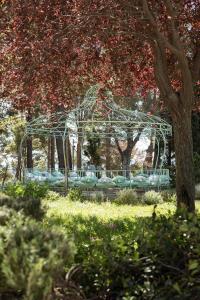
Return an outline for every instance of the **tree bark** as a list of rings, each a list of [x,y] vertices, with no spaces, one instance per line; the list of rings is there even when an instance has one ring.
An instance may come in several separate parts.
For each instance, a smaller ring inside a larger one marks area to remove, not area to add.
[[[122,168],[124,175],[125,176],[129,178],[130,176],[130,164],[132,151],[134,147],[139,140],[142,132],[142,128],[139,128],[136,136],[133,141],[133,133],[131,128],[130,127],[127,131],[127,146],[125,150],[122,150],[117,139],[115,139],[116,144],[121,157]]]
[[[133,146],[129,144],[128,144],[126,149],[123,151],[121,153],[122,169],[125,177],[126,176],[128,179],[130,176],[130,166],[131,156],[133,148]]]
[[[26,165],[27,169],[33,169],[33,157],[32,150],[33,152],[32,142],[32,138],[30,135],[28,138],[27,136],[26,147]],[[30,111],[28,111],[28,114],[26,118],[27,122],[30,122],[32,119]]]
[[[50,167],[51,161],[51,152],[50,141],[50,137],[48,138],[48,142],[47,157],[47,168],[49,172],[51,169],[51,165]]]
[[[21,180],[21,176],[22,164],[22,160],[21,153],[18,152],[17,155],[17,161],[16,172],[15,176],[17,180]]]
[[[174,140],[176,163],[176,182],[177,204],[178,207],[186,207],[188,211],[193,212],[195,209],[195,201],[194,203],[195,195],[194,179],[193,164],[193,148],[192,137],[191,114],[191,110],[185,107],[184,103],[184,99],[180,98],[180,102],[179,109],[176,113],[172,113],[172,117],[174,132]]]
[[[32,147],[32,137],[28,137],[27,139],[26,146],[26,154],[27,158],[26,156],[27,160],[26,158],[27,169],[28,169],[32,170],[33,168],[33,162]]]
[[[82,138],[81,134],[82,136],[82,131],[80,127],[79,130],[78,134],[77,149],[77,168],[79,171],[82,167]]]
[[[48,164],[47,162],[48,166],[48,170],[53,171],[51,170],[55,170],[55,142],[54,137],[49,137],[48,142]]]
[[[58,159],[58,166],[59,170],[64,171],[65,167],[64,158],[63,145],[63,141],[62,137],[56,137],[56,144]]]
[[[144,167],[151,168],[152,168],[153,164],[153,159],[154,143],[154,139],[152,135],[150,138],[150,143],[148,149],[146,151],[146,155],[144,163]]]
[[[111,146],[111,141],[110,137],[107,137],[105,142],[106,146],[106,170],[110,170],[111,168],[111,152],[110,154]]]
[[[55,170],[55,139],[56,138],[52,137],[50,139],[50,148],[51,150],[50,163],[51,170]]]

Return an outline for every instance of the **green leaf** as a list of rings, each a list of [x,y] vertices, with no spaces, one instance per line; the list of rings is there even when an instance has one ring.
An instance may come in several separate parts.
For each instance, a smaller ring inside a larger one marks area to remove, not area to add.
[[[180,294],[181,294],[181,290],[178,283],[176,282],[173,286],[174,289]]]
[[[199,265],[199,262],[196,260],[190,260],[188,265],[188,269],[191,270],[197,269]]]

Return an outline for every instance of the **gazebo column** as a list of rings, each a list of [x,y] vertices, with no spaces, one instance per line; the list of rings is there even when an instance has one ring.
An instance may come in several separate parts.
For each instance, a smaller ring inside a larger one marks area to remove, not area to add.
[[[77,170],[81,170],[82,168],[82,145],[83,141],[82,134],[82,128],[79,127],[78,129],[78,133],[77,148]]]

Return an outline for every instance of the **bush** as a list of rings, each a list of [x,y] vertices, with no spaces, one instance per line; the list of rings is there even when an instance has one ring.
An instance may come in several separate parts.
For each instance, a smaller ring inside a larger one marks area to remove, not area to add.
[[[108,224],[100,224],[106,233],[104,238],[99,238],[99,232],[94,233],[91,227],[91,220],[88,224],[89,239],[78,245],[78,252],[76,258],[83,266],[83,272],[78,282],[82,286],[88,298],[105,299],[132,299],[149,300],[147,299],[164,300],[172,299],[174,300],[191,299],[198,300],[200,291],[199,281],[200,271],[200,217],[190,215],[185,218],[181,216],[158,216],[154,213],[154,217],[135,221],[132,225],[127,221],[117,221],[111,226],[115,229],[109,238]],[[83,225],[83,231],[85,234],[86,229]],[[94,237],[91,240],[91,230]],[[80,231],[80,224],[77,225]]]
[[[131,189],[124,189],[122,190],[121,190],[117,193],[117,197],[115,201],[117,204],[121,204],[134,205],[140,203],[138,196],[135,190]]]
[[[2,208],[1,206],[0,213],[0,226],[2,225],[6,225],[6,223],[10,220],[12,216],[16,216],[16,211],[12,209],[10,209],[5,206],[3,206]]]
[[[77,189],[70,189],[67,195],[67,199],[70,201],[78,201],[82,202],[86,199],[85,198],[83,195],[82,191],[80,189],[76,188]]]
[[[45,201],[46,200],[50,202],[53,201],[57,201],[58,200],[62,197],[59,193],[52,191],[48,191],[48,192],[45,197]]]
[[[42,204],[41,199],[29,197],[28,199],[23,197],[21,198],[10,198],[2,200],[1,198],[0,202],[0,206],[5,206],[9,208],[11,208],[17,211],[22,211],[25,215],[33,218],[37,220],[42,220],[45,214],[45,209],[43,205]]]
[[[163,199],[161,194],[160,193],[153,190],[149,191],[145,192],[145,193],[142,198],[142,202],[149,205],[156,204],[158,204],[163,203]]]
[[[105,199],[104,193],[101,191],[96,191],[92,193],[91,192],[90,199],[92,202],[100,203],[104,201]]]
[[[22,197],[27,198],[31,197],[32,198],[37,198],[39,199],[44,198],[47,193],[48,189],[48,185],[43,183],[43,184],[31,181],[26,184],[23,184],[19,182],[14,184],[8,184],[5,189],[5,193],[9,196],[15,198],[20,198]]]
[[[49,299],[52,292],[52,289],[59,280],[65,274],[65,268],[71,264],[73,259],[73,245],[64,234],[57,231],[42,228],[41,225],[30,219],[26,218],[19,213],[14,215],[4,226],[0,226],[0,296],[3,299],[15,299],[42,300]]]
[[[2,192],[0,192],[0,206],[2,202],[3,203],[7,201],[9,201],[10,197],[4,193]]]
[[[0,206],[6,206],[15,210],[18,211],[22,210],[25,215],[28,216],[32,217],[38,220],[41,220],[44,216],[45,212],[45,208],[42,204],[41,198],[45,196],[47,192],[47,186],[45,185],[41,185],[34,183],[31,182],[26,185],[22,185],[21,183],[17,183],[16,185],[12,184],[8,185],[5,191],[5,193],[8,195],[0,197]]]
[[[161,194],[162,197],[164,202],[175,203],[176,203],[176,193],[174,191],[166,190],[167,191],[162,191]]]

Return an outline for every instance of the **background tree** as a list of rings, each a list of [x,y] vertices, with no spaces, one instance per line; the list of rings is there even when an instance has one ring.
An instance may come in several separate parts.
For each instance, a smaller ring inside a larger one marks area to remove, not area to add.
[[[84,152],[85,155],[90,159],[90,163],[95,165],[95,167],[97,167],[99,166],[101,161],[100,152],[100,139],[97,132],[96,132],[94,128],[93,128],[91,132],[87,134],[87,143],[86,148]]]

